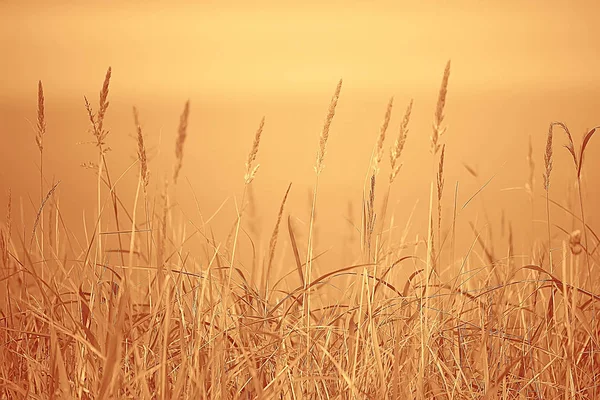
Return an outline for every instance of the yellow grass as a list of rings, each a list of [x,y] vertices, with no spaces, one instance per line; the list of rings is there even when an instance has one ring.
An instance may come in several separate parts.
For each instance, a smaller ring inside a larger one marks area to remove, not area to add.
[[[120,200],[106,160],[108,132],[103,125],[109,102],[110,68],[102,87],[97,115],[86,98],[87,111],[98,152],[97,175],[98,204],[81,205],[89,211],[97,208],[97,219],[83,237],[71,238],[61,221],[57,183],[41,194],[34,225],[22,236],[16,232],[10,195],[0,233],[0,398],[151,399],[252,399],[455,398],[460,399],[597,398],[600,394],[600,374],[598,306],[600,291],[597,275],[599,238],[594,228],[586,224],[582,187],[583,154],[597,128],[587,131],[578,153],[565,123],[551,123],[546,141],[544,185],[548,231],[533,240],[529,255],[514,255],[510,220],[504,257],[482,239],[474,225],[474,245],[468,249],[454,249],[456,219],[461,217],[455,188],[453,213],[442,213],[444,169],[453,158],[442,128],[450,68],[447,63],[435,113],[431,146],[435,168],[431,178],[427,229],[416,242],[393,238],[391,228],[410,224],[385,217],[390,187],[400,170],[413,102],[409,103],[390,157],[391,167],[386,196],[376,197],[376,179],[392,109],[390,100],[376,146],[375,161],[369,168],[370,183],[365,187],[360,248],[356,262],[317,271],[319,252],[315,247],[314,226],[320,175],[328,173],[323,164],[330,133],[337,136],[334,117],[342,86],[341,79],[335,90],[318,143],[310,222],[302,227],[287,214],[286,200],[295,194],[289,185],[278,210],[272,210],[276,221],[267,248],[254,250],[263,256],[262,269],[248,276],[238,244],[249,241],[243,218],[248,187],[257,176],[260,138],[265,124],[261,121],[246,161],[242,199],[236,215],[231,215],[231,238],[215,238],[209,226],[191,227],[173,217],[171,191],[183,167],[183,153],[190,107],[185,105],[176,137],[176,160],[172,179],[154,193],[148,184],[149,168],[138,111],[134,109],[139,169],[129,169],[138,175],[137,188],[119,188],[136,192],[134,204],[128,208]],[[580,208],[568,211],[550,198],[554,126],[565,129],[576,168],[572,176],[579,189]],[[550,208],[571,215],[578,229],[556,237]],[[41,155],[45,130],[44,95],[39,83],[37,144]],[[183,250],[190,229],[203,238],[203,248],[196,249],[193,262]],[[534,196],[534,167],[530,145],[527,191]],[[334,297],[326,292],[331,285],[342,289]],[[470,207],[484,186],[462,206]],[[452,242],[452,257],[440,255]],[[46,211],[55,225],[41,223]],[[284,247],[291,257],[282,257]]]

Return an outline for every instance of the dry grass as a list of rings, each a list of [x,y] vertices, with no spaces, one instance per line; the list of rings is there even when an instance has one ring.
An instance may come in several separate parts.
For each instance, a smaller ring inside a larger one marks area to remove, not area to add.
[[[364,198],[360,250],[356,262],[318,272],[314,233],[319,181],[342,82],[335,89],[319,140],[309,224],[299,224],[285,209],[291,193],[289,185],[277,213],[268,248],[256,248],[263,270],[250,276],[238,244],[247,240],[243,216],[247,190],[257,173],[256,161],[265,119],[259,125],[245,165],[242,202],[232,219],[231,240],[215,237],[208,222],[196,227],[176,218],[172,192],[181,168],[189,114],[189,101],[181,116],[176,143],[176,162],[172,179],[154,193],[149,187],[144,197],[144,213],[136,211],[140,187],[147,188],[149,166],[139,119],[134,108],[140,170],[135,202],[131,210],[123,206],[106,164],[107,132],[103,125],[108,106],[110,68],[101,90],[97,115],[86,98],[86,106],[98,152],[98,214],[94,225],[86,228],[84,237],[74,238],[62,223],[57,183],[42,195],[38,218],[51,202],[54,228],[35,222],[30,229],[16,228],[9,194],[6,219],[0,233],[0,399],[57,399],[160,398],[168,399],[435,398],[486,399],[598,398],[600,322],[597,317],[600,287],[597,278],[599,236],[587,222],[581,190],[579,211],[567,209],[549,195],[554,125],[567,131],[567,148],[576,164],[573,179],[581,189],[584,152],[597,128],[587,131],[578,152],[565,124],[551,123],[546,140],[544,180],[548,233],[533,238],[527,255],[518,255],[510,220],[503,220],[509,232],[505,242],[486,242],[473,224],[473,247],[453,249],[450,261],[440,257],[443,222],[441,208],[445,167],[454,161],[440,141],[450,66],[448,62],[438,98],[431,141],[434,162],[426,232],[413,242],[391,234],[395,216],[385,217],[389,188],[398,174],[412,108],[411,100],[400,126],[398,138],[392,148],[388,195],[381,200],[384,211],[377,215],[376,176],[370,165]],[[550,207],[573,218],[578,229],[564,229],[551,220]],[[390,100],[375,150],[378,168],[392,105]],[[455,191],[452,236],[461,211],[470,206],[487,182],[457,212],[458,184]],[[533,194],[533,144],[522,153],[529,161],[528,191]],[[38,100],[38,125],[45,128],[41,83]],[[100,191],[107,191],[114,208],[110,213],[104,209]],[[54,235],[39,235],[40,246],[30,246],[37,232],[49,229]],[[201,244],[188,247],[190,238],[201,238]],[[287,213],[287,235],[279,233]],[[41,154],[41,127],[35,139]],[[434,243],[436,209],[438,244]],[[383,229],[375,234],[375,220]],[[123,248],[121,235],[129,242]]]
[[[333,120],[335,114],[335,110],[338,102],[343,82],[340,78],[334,94],[332,98],[324,124],[320,137],[319,144],[316,161],[315,170],[318,176],[321,173],[324,167],[324,159],[326,152],[327,144],[329,137],[330,127]]]
[[[185,141],[187,137],[187,131],[189,112],[190,108],[190,104],[189,99],[185,104],[184,109],[180,117],[180,121],[178,131],[175,150],[176,162],[174,168],[173,181],[176,185],[183,163],[183,153]]]
[[[250,184],[254,178],[259,168],[260,164],[253,166],[253,163],[256,159],[259,150],[260,140],[264,126],[265,122],[265,118],[263,117],[255,134],[255,135],[252,147],[248,155],[248,158],[246,162],[246,173],[244,179],[246,184]]]
[[[133,111],[134,121],[136,129],[136,135],[138,147],[138,151],[137,155],[140,163],[140,173],[143,183],[144,191],[146,191],[149,183],[149,176],[150,172],[148,166],[148,161],[146,153],[146,147],[144,141],[144,137],[142,132],[142,128],[139,119],[139,114],[137,108],[133,106]]]
[[[392,184],[396,177],[402,165],[399,161],[401,155],[405,145],[407,136],[409,131],[408,127],[412,110],[413,100],[411,100],[405,112],[402,123],[401,123],[397,139],[396,139],[394,144],[390,151],[390,160],[391,168],[389,180],[389,183]]]

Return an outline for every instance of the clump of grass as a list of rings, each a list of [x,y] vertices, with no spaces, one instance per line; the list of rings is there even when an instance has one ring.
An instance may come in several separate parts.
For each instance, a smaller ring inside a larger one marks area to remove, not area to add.
[[[375,252],[371,244],[376,219],[375,210],[376,173],[369,164],[369,186],[364,191],[363,219],[360,263],[331,266],[321,275],[315,267],[314,225],[317,191],[330,129],[340,93],[341,81],[333,96],[319,141],[307,249],[295,240],[307,233],[288,216],[289,241],[282,242],[279,233],[289,199],[291,183],[282,198],[267,249],[252,249],[264,255],[260,283],[247,278],[248,261],[236,247],[246,237],[242,222],[246,190],[256,176],[257,160],[264,119],[260,123],[245,163],[244,189],[229,243],[222,241],[205,220],[199,229],[192,221],[173,219],[174,206],[168,194],[169,178],[156,194],[144,183],[148,204],[154,204],[145,221],[151,236],[146,247],[136,225],[136,200],[148,168],[139,116],[134,108],[140,169],[133,209],[129,215],[110,180],[106,163],[106,131],[88,106],[92,128],[99,151],[98,184],[106,185],[131,224],[128,249],[104,248],[106,236],[118,234],[100,225],[104,210],[99,206],[97,224],[79,241],[66,229],[57,230],[56,240],[47,240],[47,275],[37,274],[41,248],[11,243],[12,197],[9,193],[6,224],[0,231],[0,398],[239,398],[594,398],[596,392],[598,320],[594,312],[600,299],[598,284],[577,271],[579,252],[585,252],[593,266],[598,260],[585,242],[585,230],[597,240],[597,234],[584,222],[581,230],[564,230],[562,257],[555,257],[549,266],[521,261],[511,221],[502,217],[502,244],[509,257],[496,258],[473,224],[472,243],[460,255],[449,262],[461,266],[451,280],[429,281],[436,268],[455,271],[435,253],[435,201],[441,203],[448,155],[441,140],[434,154],[434,176],[431,181],[425,247],[419,231],[413,248],[405,243],[406,229],[399,243],[391,233],[387,242],[377,239]],[[390,156],[391,168],[388,190],[397,175],[412,107],[410,102]],[[548,132],[544,177],[547,210],[553,157],[552,123]],[[586,133],[579,152],[569,145],[580,178],[584,151],[594,133]],[[286,251],[289,243],[294,263],[289,265],[286,258],[276,268],[276,251]],[[108,84],[105,79],[99,102],[105,116],[108,100]],[[37,211],[37,220],[48,199],[59,198],[54,183]],[[120,263],[112,255],[116,252],[129,254],[129,264]],[[458,183],[454,200],[453,232],[457,221]],[[53,209],[59,224],[63,224],[57,199]],[[505,271],[501,276],[489,272],[488,264]],[[148,273],[148,278],[133,279],[133,271]],[[287,281],[288,274],[298,274],[300,283]],[[547,257],[557,250],[549,247],[539,251]],[[33,230],[46,228],[36,221]],[[405,276],[393,274],[396,270],[407,271]],[[379,157],[379,139],[373,157]]]

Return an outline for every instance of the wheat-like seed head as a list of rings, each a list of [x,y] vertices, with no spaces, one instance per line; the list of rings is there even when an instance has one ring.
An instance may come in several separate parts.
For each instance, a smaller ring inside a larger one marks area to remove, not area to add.
[[[134,105],[133,110],[134,122],[136,127],[138,150],[138,158],[140,162],[141,173],[144,189],[146,191],[149,181],[149,173],[148,164],[144,139],[142,132],[142,128],[139,119],[139,114],[137,109]]]
[[[337,86],[334,94],[331,100],[329,108],[320,137],[319,146],[319,150],[318,150],[315,168],[315,172],[319,175],[324,167],[323,161],[326,151],[326,147],[329,136],[329,134],[331,123],[335,114],[335,110],[339,99],[343,80],[341,78]]]
[[[185,102],[184,110],[180,117],[180,121],[178,131],[178,135],[176,141],[176,147],[175,151],[176,157],[176,163],[174,169],[173,181],[175,185],[180,172],[182,166],[184,145],[187,135],[188,118],[189,116],[190,101],[189,100]]]
[[[110,81],[112,72],[111,67],[109,67],[106,73],[104,82],[100,93],[99,108],[97,118],[97,124],[99,133],[101,134],[103,130],[103,125],[104,119],[108,106],[109,106],[108,97]]]
[[[442,148],[439,162],[437,178],[438,200],[439,201],[441,200],[443,191],[444,183],[443,173],[444,171],[444,161],[445,149],[445,145],[442,145],[441,150]]]
[[[384,147],[383,147],[387,131],[391,117],[393,105],[393,97],[391,97],[388,103],[386,111],[382,125],[381,124],[379,135],[377,141],[376,155],[374,160],[373,167],[374,174],[379,174],[379,165],[383,157]]]
[[[260,142],[261,135],[263,130],[265,121],[264,115],[261,120],[258,128],[255,134],[253,144],[248,156],[245,166],[246,166],[246,172],[244,178],[246,184],[250,184],[254,178],[260,165],[260,163],[253,167],[252,165],[256,158],[258,153]]]
[[[38,110],[37,108],[38,117],[36,137],[36,143],[41,153],[43,150],[43,138],[46,130],[45,115],[45,110],[44,101],[45,103],[42,81],[41,83],[41,79],[38,83]]]
[[[443,178],[444,167],[445,145],[442,145],[441,153],[439,162],[437,178],[438,210],[438,235],[441,231],[442,211],[442,199],[444,184],[444,176]],[[440,240],[439,236],[437,240]]]
[[[98,113],[94,114],[90,103],[84,95],[85,106],[91,126],[91,132],[96,139],[96,145],[102,154],[103,154],[110,149],[105,147],[105,139],[108,133],[108,132],[103,129],[104,118],[109,105],[108,98],[109,89],[111,74],[111,68],[109,67],[105,76],[103,86],[100,92],[99,107]]]
[[[376,177],[375,173],[372,173],[370,181],[370,186],[368,206],[368,232],[369,238],[372,233],[374,228],[375,216],[374,210],[375,204],[375,195]]]
[[[551,123],[548,131],[546,148],[544,156],[545,165],[544,182],[544,187],[547,192],[549,190],[550,180],[550,176],[552,169],[552,165],[553,161],[552,157],[553,151],[552,147],[553,133],[553,124]]]
[[[442,125],[444,117],[444,109],[446,100],[448,83],[449,79],[451,62],[450,63],[450,59],[447,63],[440,88],[434,119],[433,127],[433,131],[431,137],[431,152],[436,155],[440,148],[439,140],[445,131],[445,128],[442,128],[441,124]]]
[[[403,120],[400,126],[399,133],[392,148],[391,149],[390,154],[391,170],[389,180],[390,184],[393,182],[399,171],[402,165],[398,161],[404,148],[408,131],[408,127],[412,110],[413,101],[412,98],[407,108]]]

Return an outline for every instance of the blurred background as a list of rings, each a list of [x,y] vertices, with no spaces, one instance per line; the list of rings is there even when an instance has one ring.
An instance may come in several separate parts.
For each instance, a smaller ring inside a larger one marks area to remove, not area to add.
[[[138,107],[151,161],[150,191],[158,193],[172,173],[179,116],[187,99],[192,104],[180,183],[171,191],[179,220],[205,221],[223,205],[212,225],[223,242],[235,218],[243,187],[244,163],[261,117],[267,117],[258,157],[261,167],[252,187],[257,206],[253,218],[265,245],[273,226],[287,183],[293,182],[287,209],[301,224],[308,221],[310,192],[315,178],[313,167],[323,120],[338,79],[345,79],[320,180],[317,221],[319,247],[338,259],[351,229],[348,219],[359,224],[363,187],[372,152],[389,98],[394,95],[394,109],[388,134],[382,177],[389,173],[388,153],[410,98],[415,100],[401,171],[393,186],[389,212],[401,232],[414,211],[409,237],[425,236],[432,166],[429,139],[439,87],[447,60],[453,60],[446,105],[444,231],[449,230],[457,181],[459,208],[488,180],[492,180],[459,217],[463,250],[475,239],[468,227],[469,221],[482,230],[492,225],[497,241],[506,232],[501,220],[511,221],[520,252],[528,253],[533,238],[545,234],[545,203],[542,197],[543,154],[549,123],[558,119],[569,126],[578,147],[585,130],[600,124],[600,42],[597,35],[599,6],[593,1],[447,1],[257,1],[203,2],[181,1],[1,1],[0,8],[0,202],[4,211],[9,187],[18,225],[22,209],[28,233],[40,201],[39,155],[35,142],[37,81],[42,80],[45,89],[47,130],[44,153],[45,191],[58,180],[62,214],[72,232],[82,232],[84,219],[96,214],[96,178],[79,164],[97,159],[88,130],[84,96],[97,108],[99,91],[109,65],[113,71],[105,126],[110,130],[108,159],[113,179],[119,177],[119,195],[132,205],[138,167],[130,168],[136,153],[132,107]],[[572,187],[575,174],[562,132],[556,131],[551,197],[579,214]],[[589,225],[599,226],[600,138],[593,138],[586,157],[583,177]],[[535,167],[534,208],[524,187],[529,175],[528,144],[531,137]],[[574,227],[565,212],[553,207],[552,219],[569,231]],[[380,179],[378,200],[383,199],[388,179]],[[477,178],[467,171],[465,164],[477,172]]]

